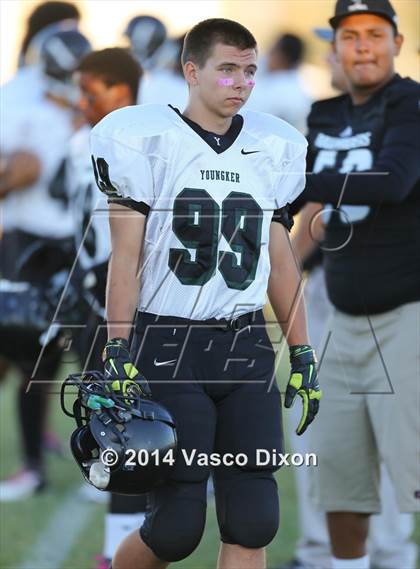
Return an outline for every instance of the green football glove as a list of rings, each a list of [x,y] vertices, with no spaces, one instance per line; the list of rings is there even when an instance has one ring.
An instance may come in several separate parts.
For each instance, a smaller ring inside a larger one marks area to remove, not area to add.
[[[114,338],[106,343],[104,348],[102,357],[104,364],[105,379],[108,386],[116,393],[125,399],[130,399],[130,395],[139,394],[144,397],[151,397],[151,392],[150,387],[145,377],[141,375],[132,362],[130,356],[128,343],[126,339],[120,338]]]
[[[289,348],[290,353],[291,373],[287,387],[285,397],[285,407],[290,408],[293,404],[297,394],[302,398],[303,408],[302,416],[296,431],[297,435],[302,435],[310,424],[314,419],[319,409],[319,404],[322,394],[318,383],[316,365],[317,362],[314,350],[308,345],[296,345]]]

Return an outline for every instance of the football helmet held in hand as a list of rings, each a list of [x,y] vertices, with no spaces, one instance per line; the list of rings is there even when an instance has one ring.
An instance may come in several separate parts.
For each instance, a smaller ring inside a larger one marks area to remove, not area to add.
[[[150,387],[146,379],[137,369],[131,361],[128,340],[121,338],[114,338],[106,343],[104,348],[102,357],[104,364],[104,370],[107,385],[122,397],[129,397],[131,391],[137,392],[144,397],[151,397],[151,392]]]
[[[172,471],[176,454],[177,438],[174,420],[169,412],[160,404],[133,391],[127,396],[122,397],[107,387],[104,375],[95,371],[79,374],[72,374],[63,383],[61,391],[61,405],[64,413],[76,420],[77,428],[71,436],[70,446],[74,457],[85,479],[99,489],[116,493],[133,495],[145,493],[165,482]],[[66,401],[70,387],[76,388],[76,397],[73,403],[72,411],[67,410]]]

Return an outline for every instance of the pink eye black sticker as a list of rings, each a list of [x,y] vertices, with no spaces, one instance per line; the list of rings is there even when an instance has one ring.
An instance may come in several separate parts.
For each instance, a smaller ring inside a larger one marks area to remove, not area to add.
[[[234,82],[234,79],[232,78],[219,78],[218,81],[218,85],[224,87],[226,87],[233,86]]]
[[[232,78],[219,78],[218,81],[218,85],[224,87],[229,87],[234,85],[234,79]],[[247,86],[252,87],[256,84],[254,79],[250,79],[246,81],[247,85]]]

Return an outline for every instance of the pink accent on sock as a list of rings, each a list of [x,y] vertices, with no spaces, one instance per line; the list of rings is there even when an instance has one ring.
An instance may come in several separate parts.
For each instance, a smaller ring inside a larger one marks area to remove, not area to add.
[[[224,87],[226,87],[233,86],[234,82],[234,79],[230,78],[219,78],[218,81],[218,85]]]

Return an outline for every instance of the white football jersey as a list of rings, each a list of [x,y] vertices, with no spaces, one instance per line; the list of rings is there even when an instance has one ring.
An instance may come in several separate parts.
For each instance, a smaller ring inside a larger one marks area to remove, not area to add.
[[[143,105],[118,110],[105,117],[92,131],[91,144],[100,186],[111,197],[120,197],[147,204],[150,208],[146,224],[139,310],[161,315],[169,315],[200,320],[212,318],[233,318],[247,312],[261,308],[265,303],[270,266],[268,246],[270,225],[274,211],[292,201],[302,192],[305,182],[306,140],[298,131],[280,119],[260,113],[244,111],[242,126],[230,146],[222,152],[217,152],[168,105]]]
[[[85,125],[71,138],[69,155],[67,161],[67,180],[75,226],[75,244],[81,266],[87,270],[108,260],[110,253],[110,236],[107,197],[96,187],[90,152],[90,136],[91,128]]]
[[[14,76],[8,81],[0,87],[0,97],[2,106],[12,108],[20,108],[20,106],[39,102],[43,97],[46,90],[46,82],[45,77],[40,66],[36,65],[30,65],[18,69]]]
[[[27,151],[36,155],[41,162],[41,175],[35,183],[23,189],[10,192],[0,202],[0,221],[5,231],[17,229],[43,237],[60,238],[69,236],[73,229],[71,212],[65,202],[64,179],[64,160],[67,153],[69,140],[73,132],[73,112],[60,107],[45,98],[35,103],[17,106],[9,104],[0,106],[0,153],[7,155],[19,151]]]

